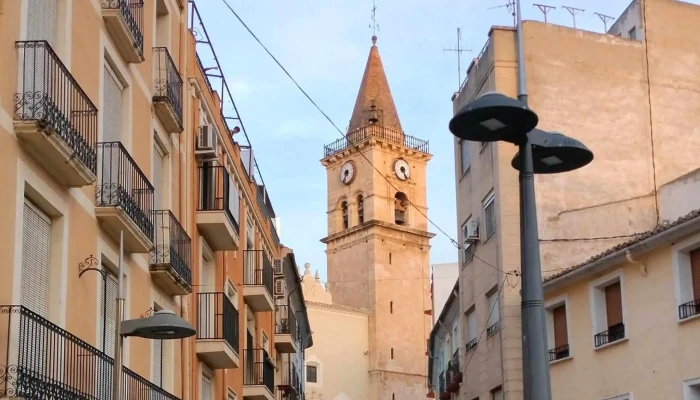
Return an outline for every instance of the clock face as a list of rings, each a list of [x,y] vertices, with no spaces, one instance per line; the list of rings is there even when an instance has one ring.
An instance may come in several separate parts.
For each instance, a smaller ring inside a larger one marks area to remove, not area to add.
[[[341,182],[347,185],[351,183],[353,180],[355,176],[355,168],[354,164],[350,161],[347,161],[342,167],[340,171],[340,178]]]
[[[410,176],[410,167],[408,163],[403,159],[397,159],[394,164],[394,171],[397,177],[401,180],[405,180],[409,178]]]

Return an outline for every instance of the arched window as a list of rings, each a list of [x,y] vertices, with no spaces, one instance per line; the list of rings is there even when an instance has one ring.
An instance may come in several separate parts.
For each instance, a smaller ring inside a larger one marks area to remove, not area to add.
[[[358,223],[361,224],[364,222],[364,212],[363,197],[362,195],[358,195],[357,199],[358,211]]]
[[[395,223],[398,225],[404,225],[406,222],[406,215],[408,208],[409,203],[406,195],[402,192],[397,192],[395,195],[394,207],[395,211]]]
[[[343,201],[341,204],[342,224],[343,229],[348,229],[349,225],[349,220],[348,205],[347,201]]]

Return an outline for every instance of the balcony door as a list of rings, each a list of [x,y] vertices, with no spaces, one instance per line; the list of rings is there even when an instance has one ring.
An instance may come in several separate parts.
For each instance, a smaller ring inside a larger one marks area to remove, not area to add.
[[[121,138],[122,93],[123,86],[105,59],[104,73],[103,104],[102,110],[103,136],[102,141],[114,144],[104,144],[98,153],[98,165],[102,170],[98,172],[98,203],[103,206],[121,206],[121,200],[125,200],[130,188],[130,182],[132,178],[127,170],[128,163],[118,144]]]
[[[201,291],[199,297],[199,321],[200,337],[205,338],[216,338],[216,317],[218,304],[217,300],[215,282],[215,260],[211,251],[204,242],[202,246],[201,275]]]
[[[213,162],[209,161],[206,161],[201,163],[200,172],[200,210],[216,210],[216,181],[215,173],[216,169]]]
[[[102,268],[105,273],[105,278],[102,283],[100,298],[100,335],[98,339],[99,349],[109,357],[113,359],[114,355],[116,342],[116,322],[117,318],[116,305],[118,294],[118,284],[117,277],[113,274],[107,266],[103,264]],[[96,379],[96,392],[100,398],[107,400],[112,400],[112,393],[111,389],[113,377],[113,365],[105,360],[98,358],[97,363],[98,376],[104,377],[104,379]]]
[[[52,99],[49,93],[51,75],[58,73],[50,67],[53,63],[50,58],[50,54],[43,44],[36,44],[36,48],[22,52],[23,56],[24,69],[23,78],[19,90],[22,96],[20,100],[22,104],[21,108],[28,118],[46,118],[47,106]],[[50,46],[55,48],[56,42],[58,7],[58,0],[29,0],[27,10],[27,22],[26,41],[46,41]]]

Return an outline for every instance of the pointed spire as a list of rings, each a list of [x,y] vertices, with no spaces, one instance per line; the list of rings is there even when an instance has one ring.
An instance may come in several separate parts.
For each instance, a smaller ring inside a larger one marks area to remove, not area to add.
[[[373,44],[371,48],[349,126],[348,132],[371,124],[370,119],[377,119],[377,123],[386,127],[402,131],[398,115],[384,70],[376,43],[377,38],[373,35],[372,40]]]
[[[317,269],[315,273],[315,278],[316,282],[320,282],[320,275]]]

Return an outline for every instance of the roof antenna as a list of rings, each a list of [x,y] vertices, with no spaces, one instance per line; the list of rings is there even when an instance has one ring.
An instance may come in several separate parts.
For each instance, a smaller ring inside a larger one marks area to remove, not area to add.
[[[552,10],[552,9],[556,9],[556,7],[547,5],[540,4],[536,4],[536,3],[532,5],[538,7],[541,12],[543,13],[544,17],[544,22],[547,23],[547,16],[548,12]]]
[[[581,12],[586,12],[584,11],[586,10],[568,6],[563,6],[561,7],[565,9],[572,15],[573,21],[573,26],[576,30],[576,15]]]
[[[471,49],[465,49],[461,48],[461,31],[459,27],[457,29],[457,47],[453,49],[449,48],[444,49],[444,51],[456,52],[457,56],[458,72],[458,91],[462,81],[461,78],[461,52],[471,52]]]
[[[491,7],[487,9],[492,9],[501,8],[505,7],[508,11],[513,17],[513,26],[517,25],[516,24],[515,4],[515,0],[506,0],[506,4],[499,6]]]
[[[371,15],[372,22],[369,26],[373,31],[372,41],[373,45],[376,45],[377,39],[376,33],[379,31],[379,25],[377,24],[376,17],[376,11],[377,9],[376,4],[376,0],[373,0],[373,7],[371,10],[372,17]]]
[[[604,32],[606,35],[608,31],[607,26],[608,21],[613,20],[614,20],[614,17],[609,16],[595,12],[594,14],[598,16],[604,24]]]

